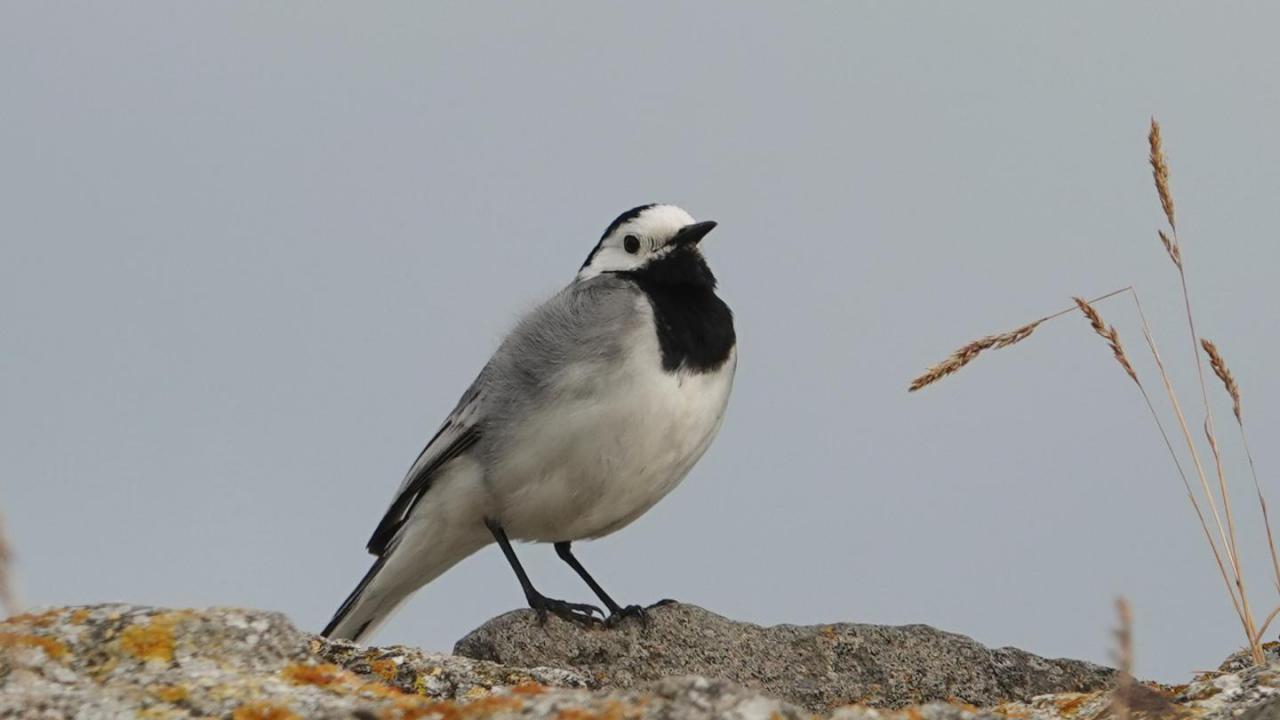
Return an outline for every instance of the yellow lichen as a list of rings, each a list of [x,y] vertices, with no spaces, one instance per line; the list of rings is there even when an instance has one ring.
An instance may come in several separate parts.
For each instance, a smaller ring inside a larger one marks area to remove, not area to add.
[[[79,625],[83,624],[88,620],[92,613],[86,608],[81,608],[72,612],[70,619],[70,623]]]
[[[148,692],[155,697],[167,703],[176,703],[181,702],[187,698],[189,694],[185,687],[174,685],[156,685],[148,688]]]
[[[131,625],[124,629],[119,640],[120,648],[124,653],[145,661],[172,662],[174,654],[174,646],[173,627],[176,621],[171,621],[157,615],[148,625]]]
[[[232,712],[232,720],[301,720],[300,716],[293,712],[288,706],[264,701],[254,701],[242,705]]]
[[[52,659],[60,659],[68,653],[68,649],[65,644],[53,638],[35,635],[0,632],[0,647],[23,647],[40,648]]]
[[[124,628],[119,637],[119,647],[124,654],[145,661],[171,662],[174,658],[175,638],[174,631],[179,621],[191,616],[191,611],[173,611],[154,615],[144,624],[132,624]]]

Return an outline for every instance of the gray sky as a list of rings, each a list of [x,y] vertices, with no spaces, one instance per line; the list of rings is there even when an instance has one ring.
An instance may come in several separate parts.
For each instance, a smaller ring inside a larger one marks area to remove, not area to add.
[[[1276,357],[1280,98],[1277,6],[1113,3],[783,4],[100,4],[9,2],[0,7],[0,482],[25,599],[39,605],[123,600],[173,606],[240,605],[282,610],[304,628],[319,629],[370,563],[362,547],[411,460],[522,310],[569,281],[605,225],[622,209],[659,199],[722,223],[706,247],[739,323],[741,363],[727,421],[717,443],[680,488],[635,525],[578,553],[616,597],[630,603],[674,597],[755,622],[921,622],[1043,654],[1106,660],[1115,594],[1127,594],[1135,609],[1139,672],[1172,681],[1217,664],[1242,638],[1200,532],[1141,399],[1079,317],[1067,317],[916,396],[904,392],[909,378],[962,343],[1129,283],[1138,285],[1178,381],[1192,378],[1173,274],[1154,235],[1160,216],[1144,157],[1149,115],[1163,119],[1188,269],[1203,331],[1218,341],[1240,381],[1263,482],[1274,479],[1280,394]],[[427,588],[374,640],[440,649],[523,598],[500,553],[492,546]],[[1277,603],[1225,403],[1217,405],[1260,615]],[[553,596],[589,600],[589,593],[547,547],[519,549],[537,585]],[[1099,305],[1120,328],[1141,370],[1150,370],[1128,301]]]

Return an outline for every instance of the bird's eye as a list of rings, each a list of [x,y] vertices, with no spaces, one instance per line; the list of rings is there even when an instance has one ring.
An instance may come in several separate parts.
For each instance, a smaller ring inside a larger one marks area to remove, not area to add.
[[[638,252],[640,248],[640,240],[634,235],[626,235],[623,243],[625,251],[631,254],[634,254]]]

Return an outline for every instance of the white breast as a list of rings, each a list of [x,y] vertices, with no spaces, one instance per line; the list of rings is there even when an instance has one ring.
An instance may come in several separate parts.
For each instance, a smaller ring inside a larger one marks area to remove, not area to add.
[[[506,461],[492,471],[491,479],[504,528],[514,539],[554,542],[599,537],[620,529],[644,513],[678,484],[708,448],[721,426],[736,367],[736,348],[722,367],[708,373],[664,372],[648,300],[640,298],[637,310],[649,315],[631,339],[626,360],[608,367],[587,364],[566,368],[557,381],[557,401],[534,416],[523,426]]]

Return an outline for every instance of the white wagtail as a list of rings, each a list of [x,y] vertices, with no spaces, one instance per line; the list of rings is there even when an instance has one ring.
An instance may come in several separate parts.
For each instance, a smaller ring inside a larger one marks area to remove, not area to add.
[[[531,608],[585,622],[602,611],[593,606],[547,598],[534,588],[513,550],[510,539],[550,543],[607,607],[610,620],[644,613],[640,606],[619,606],[570,552],[572,541],[603,537],[633,522],[675,487],[705,452],[721,426],[736,367],[736,342],[731,310],[715,293],[716,281],[698,246],[715,222],[697,222],[678,206],[654,204],[630,209],[612,222],[569,285],[523,318],[506,338],[411,467],[366,548],[378,558],[323,631],[324,636],[360,640],[386,619],[409,595],[479,549],[496,540],[513,569]]]

